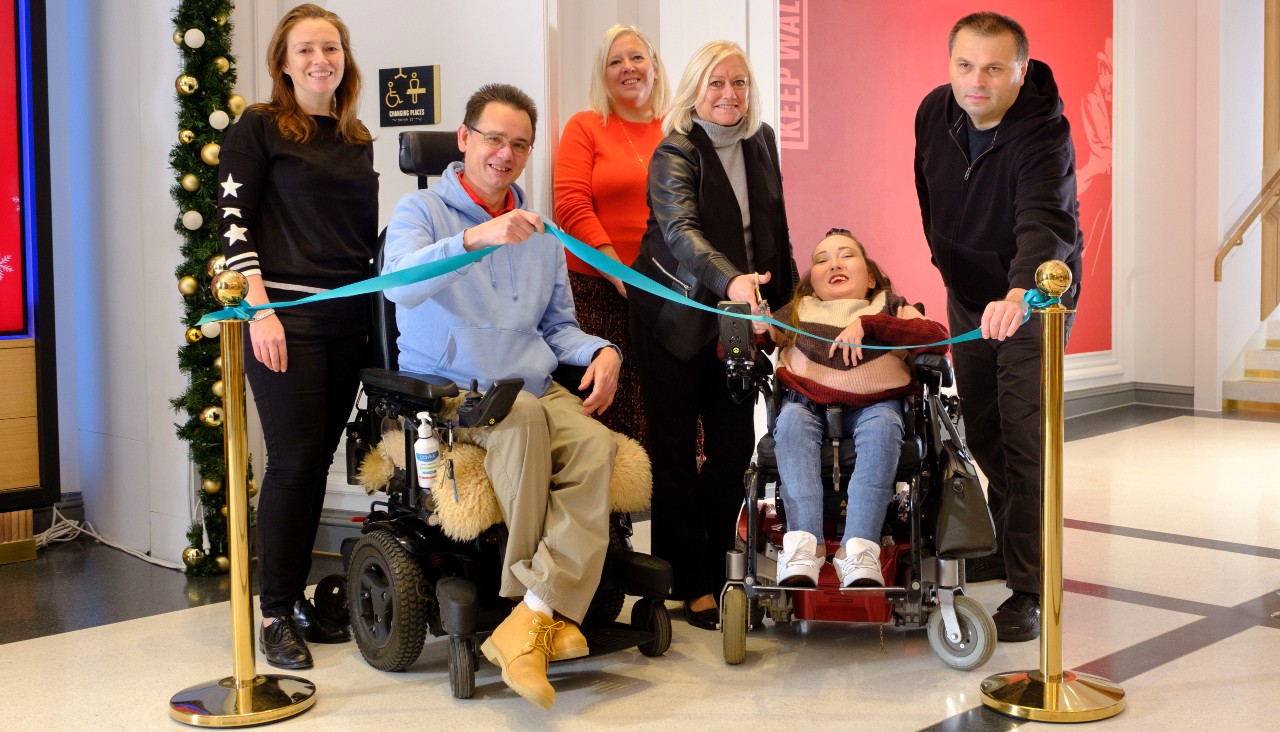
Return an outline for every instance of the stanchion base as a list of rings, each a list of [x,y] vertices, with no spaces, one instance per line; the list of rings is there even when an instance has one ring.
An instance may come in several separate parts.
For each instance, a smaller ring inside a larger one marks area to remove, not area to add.
[[[299,714],[315,704],[315,684],[303,678],[273,674],[256,676],[251,684],[237,688],[234,676],[190,687],[174,695],[170,701],[170,716],[179,722],[199,727],[241,727],[275,722]]]
[[[1101,677],[1064,671],[1060,682],[1045,682],[1039,670],[1000,673],[987,677],[981,684],[982,700],[985,705],[1004,714],[1040,722],[1089,722],[1114,716],[1124,709],[1124,692],[1122,688]]]

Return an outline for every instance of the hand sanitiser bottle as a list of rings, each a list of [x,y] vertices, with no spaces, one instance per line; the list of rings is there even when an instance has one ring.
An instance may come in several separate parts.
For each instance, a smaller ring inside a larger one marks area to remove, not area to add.
[[[418,437],[414,444],[415,460],[419,484],[422,490],[430,490],[436,478],[440,463],[440,444],[428,412],[419,412],[417,416],[418,420]]]

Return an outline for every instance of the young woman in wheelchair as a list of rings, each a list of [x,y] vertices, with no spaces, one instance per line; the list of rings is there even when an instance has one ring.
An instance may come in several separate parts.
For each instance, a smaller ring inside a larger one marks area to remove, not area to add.
[[[904,398],[917,390],[907,351],[945,353],[946,346],[899,350],[863,349],[862,345],[894,346],[932,343],[949,338],[946,327],[929,319],[893,291],[890,280],[867,254],[860,241],[846,229],[832,228],[815,248],[810,270],[797,287],[793,300],[774,317],[806,332],[840,342],[832,343],[771,326],[768,335],[780,349],[776,374],[785,396],[774,427],[780,495],[786,510],[787,528],[777,562],[777,582],[786,586],[816,586],[827,552],[823,531],[823,484],[821,451],[824,446],[827,405],[841,405],[844,433],[853,436],[857,459],[847,486],[847,512],[843,535],[833,561],[841,586],[884,586],[880,562],[880,538],[904,435]]]

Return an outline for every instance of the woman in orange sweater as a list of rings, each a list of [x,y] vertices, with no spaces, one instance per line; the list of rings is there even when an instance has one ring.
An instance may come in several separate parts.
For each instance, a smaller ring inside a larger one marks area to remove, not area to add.
[[[574,114],[565,125],[554,164],[554,217],[566,233],[629,266],[637,255],[649,213],[646,197],[648,163],[654,149],[663,138],[662,123],[669,97],[669,85],[653,44],[636,26],[614,25],[606,31],[596,53],[590,91],[591,109]],[[622,350],[624,359],[613,409],[600,418],[608,427],[645,443],[644,416],[630,345],[625,288],[620,280],[603,274],[568,253],[569,278],[582,330],[610,341]]]

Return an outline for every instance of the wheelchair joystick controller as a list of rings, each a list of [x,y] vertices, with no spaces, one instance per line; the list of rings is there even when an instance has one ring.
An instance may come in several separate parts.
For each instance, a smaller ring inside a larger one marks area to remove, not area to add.
[[[727,368],[727,379],[729,392],[735,403],[740,404],[755,395],[755,360],[756,350],[753,330],[749,321],[736,317],[720,316],[720,343]],[[735,301],[721,301],[717,306],[721,311],[742,314],[750,314],[750,307],[748,303]]]
[[[498,379],[483,396],[477,391],[477,380],[472,380],[470,389],[464,397],[464,401],[458,408],[458,423],[459,427],[491,426],[502,420],[509,412],[523,386],[523,379],[519,378]]]

